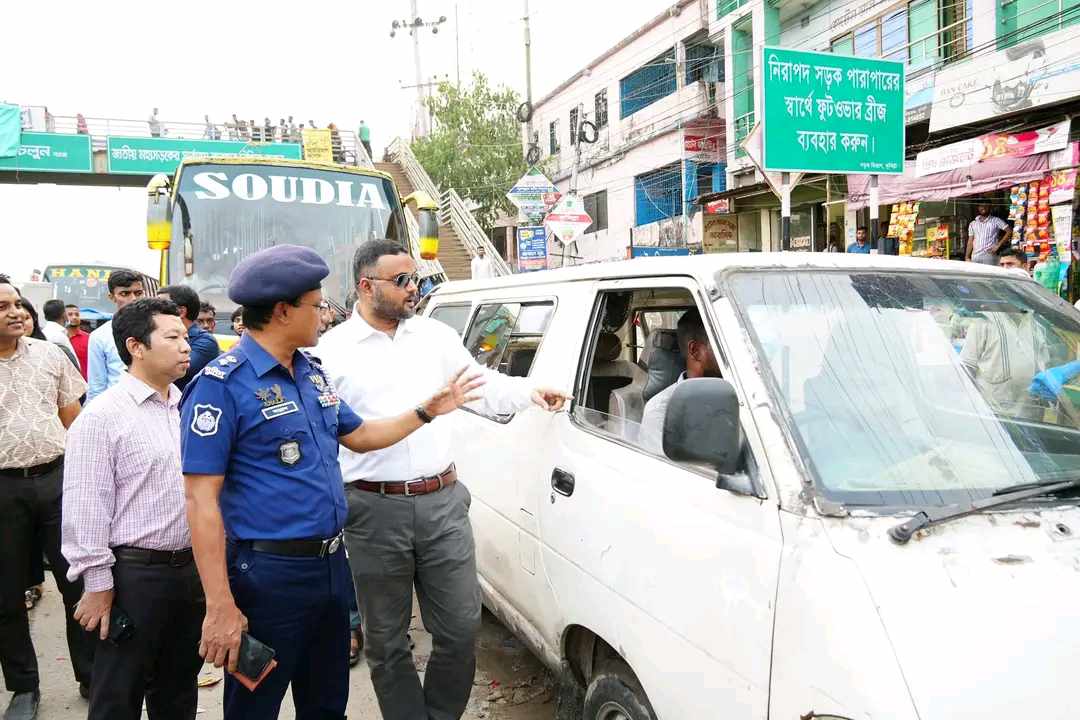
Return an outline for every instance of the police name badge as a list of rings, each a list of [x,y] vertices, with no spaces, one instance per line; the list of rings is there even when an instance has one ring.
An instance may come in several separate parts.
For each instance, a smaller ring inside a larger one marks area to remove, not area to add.
[[[209,404],[196,404],[194,408],[190,429],[197,435],[201,437],[209,437],[214,435],[218,432],[222,411],[214,406]]]
[[[302,457],[298,441],[293,440],[284,442],[279,446],[279,458],[283,464],[290,466],[295,465]]]
[[[298,405],[293,401],[286,401],[286,402],[271,405],[262,409],[262,415],[269,420],[300,411]]]

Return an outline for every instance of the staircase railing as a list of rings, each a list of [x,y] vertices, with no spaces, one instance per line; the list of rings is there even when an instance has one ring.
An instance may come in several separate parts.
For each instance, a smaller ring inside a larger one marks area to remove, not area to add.
[[[478,248],[484,247],[486,256],[490,259],[494,273],[498,276],[509,275],[513,272],[510,267],[497,251],[492,243],[462,199],[455,190],[451,189],[444,193],[440,192],[435,184],[412,152],[407,142],[397,137],[389,146],[387,152],[391,160],[398,163],[415,189],[425,191],[434,199],[439,200],[439,220],[453,229],[471,258],[478,256]]]
[[[489,258],[496,276],[511,275],[512,271],[509,265],[499,254],[462,199],[453,188],[441,195],[439,217],[441,223],[450,223],[471,257],[477,257],[479,247],[484,247],[486,257]]]

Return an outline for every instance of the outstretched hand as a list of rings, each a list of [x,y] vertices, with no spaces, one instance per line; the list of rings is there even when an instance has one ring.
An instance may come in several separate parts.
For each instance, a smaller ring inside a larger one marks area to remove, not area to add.
[[[568,401],[574,399],[570,395],[548,388],[541,387],[534,390],[531,397],[534,404],[543,409],[552,412],[557,412],[561,410]]]
[[[474,392],[487,382],[479,373],[466,375],[467,366],[453,374],[449,384],[424,403],[423,408],[432,417],[448,414],[468,403],[481,399],[481,395]]]

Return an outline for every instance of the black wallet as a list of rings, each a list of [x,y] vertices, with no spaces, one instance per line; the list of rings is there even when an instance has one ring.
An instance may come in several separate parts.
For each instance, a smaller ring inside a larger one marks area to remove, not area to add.
[[[233,674],[239,682],[250,690],[254,690],[277,664],[275,658],[275,650],[251,637],[247,632],[242,633],[237,664],[237,671]]]

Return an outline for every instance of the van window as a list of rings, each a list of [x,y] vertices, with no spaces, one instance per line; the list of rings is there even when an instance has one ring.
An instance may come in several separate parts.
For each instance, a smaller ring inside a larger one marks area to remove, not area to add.
[[[479,306],[466,337],[465,346],[478,363],[503,374],[515,377],[529,377],[536,353],[550,322],[554,307],[553,302],[527,303],[486,303]],[[500,421],[507,421],[510,416],[491,417]]]
[[[461,336],[464,332],[469,319],[471,308],[471,304],[451,304],[435,307],[428,316],[450,326]]]
[[[578,424],[652,455],[663,458],[662,433],[666,402],[686,370],[685,348],[692,339],[696,362],[708,366],[708,371],[719,377],[719,354],[704,328],[708,320],[702,321],[696,332],[687,332],[682,344],[679,338],[679,324],[688,312],[700,317],[692,295],[686,288],[673,287],[642,290],[604,292],[599,295],[593,324],[582,353],[584,359],[573,417]],[[694,330],[687,316],[687,331]]]

